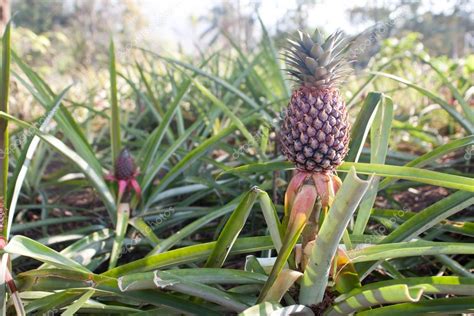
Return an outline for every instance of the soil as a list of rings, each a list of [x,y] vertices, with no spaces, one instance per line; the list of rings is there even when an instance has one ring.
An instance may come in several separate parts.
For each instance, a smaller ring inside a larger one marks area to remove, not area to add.
[[[324,297],[322,302],[316,305],[313,305],[310,307],[316,316],[321,315],[323,315],[326,310],[332,305],[334,301],[337,296],[338,295],[328,290],[326,290]]]
[[[54,208],[49,210],[48,218],[52,218],[78,216],[85,215],[83,216],[91,215],[91,211],[97,220],[93,219],[90,221],[83,221],[64,223],[60,225],[49,225],[47,228],[48,234],[52,235],[61,234],[79,228],[97,224],[107,224],[102,220],[108,218],[107,212],[103,206],[100,200],[92,189],[84,189],[59,198],[58,192],[51,191],[47,193],[51,196],[48,200],[48,204],[60,204],[82,209],[73,211],[61,208]],[[41,220],[41,209],[29,209],[25,214],[24,220],[30,222]],[[44,236],[40,228],[31,229],[23,231],[22,234],[33,239],[38,239]],[[62,248],[60,244],[52,245],[57,250]],[[40,205],[42,201],[35,201]]]
[[[403,209],[414,211],[419,211],[441,200],[451,193],[445,188],[433,186],[421,186],[423,187],[411,188],[403,192],[397,193],[393,195],[394,200],[401,205]]]
[[[450,191],[445,188],[427,185],[429,186],[419,186],[415,188],[410,188],[407,190],[393,194],[393,199],[399,205],[395,205],[385,197],[381,195],[377,196],[374,206],[381,209],[402,209],[415,212],[420,211],[433,204],[441,200],[450,194]]]

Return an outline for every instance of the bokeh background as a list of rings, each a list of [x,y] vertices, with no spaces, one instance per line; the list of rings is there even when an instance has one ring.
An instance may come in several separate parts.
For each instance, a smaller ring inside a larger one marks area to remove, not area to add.
[[[101,62],[107,47],[109,35],[113,34],[119,48],[126,52],[132,46],[149,47],[162,52],[196,54],[211,49],[218,50],[231,44],[221,33],[226,32],[235,42],[239,42],[248,50],[256,49],[260,40],[262,31],[259,25],[259,17],[272,37],[280,39],[296,29],[311,29],[318,27],[329,33],[342,28],[349,36],[376,31],[376,37],[371,46],[358,56],[359,61],[366,61],[380,49],[380,41],[392,37],[401,39],[411,33],[435,56],[444,54],[454,58],[472,53],[474,48],[474,1],[466,0],[443,1],[427,0],[374,0],[352,1],[283,0],[271,1],[255,0],[251,1],[239,0],[226,1],[210,0],[197,1],[189,0],[160,1],[146,0],[45,0],[41,1],[25,0],[10,0],[11,12],[16,15],[14,22],[22,36],[13,44],[24,53],[29,55],[30,60],[38,62],[54,62],[57,70],[65,71],[73,67],[93,66]]]
[[[367,71],[397,55],[425,53],[436,59],[437,66],[446,71],[451,67],[463,78],[471,77],[474,70],[474,1],[466,0],[445,1],[423,0],[399,0],[329,1],[304,0],[252,1],[236,0],[228,1],[206,0],[201,1],[185,0],[163,1],[141,0],[42,0],[4,0],[2,9],[4,23],[14,14],[13,49],[54,88],[62,89],[65,82],[76,82],[70,93],[81,103],[93,103],[96,109],[107,109],[108,61],[108,48],[110,37],[114,39],[119,67],[143,63],[143,56],[137,48],[145,48],[156,53],[193,63],[217,51],[232,60],[237,54],[236,46],[248,56],[258,53],[262,46],[263,32],[267,31],[277,51],[285,46],[285,39],[299,29],[310,31],[317,27],[327,34],[339,29],[356,39],[350,54],[353,60],[354,76],[348,80],[347,93],[353,91]],[[11,111],[23,119],[30,120],[41,115],[43,110],[20,85],[14,85]],[[408,65],[406,61],[397,61],[389,71],[420,84],[424,80],[429,87],[433,82],[433,76],[423,77],[425,69],[416,62]],[[401,90],[392,92],[395,99],[397,93],[403,94],[398,105],[400,113],[413,115],[413,102],[419,103],[418,95]],[[135,101],[123,97],[121,106],[133,108]],[[436,125],[437,118],[431,118],[434,127],[443,128]],[[76,116],[80,121],[81,113],[77,110]],[[262,63],[261,72],[267,71]],[[444,126],[445,118],[439,118]],[[84,109],[83,118],[88,113]]]

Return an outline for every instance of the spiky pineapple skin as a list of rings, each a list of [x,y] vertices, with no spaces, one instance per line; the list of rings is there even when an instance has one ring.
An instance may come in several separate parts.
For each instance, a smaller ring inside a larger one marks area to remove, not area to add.
[[[348,151],[349,135],[349,125],[345,103],[338,90],[334,88],[323,89],[316,87],[303,86],[293,92],[280,132],[280,139],[283,152],[290,161],[294,163],[298,169],[313,172],[330,172],[341,164]]]
[[[131,154],[127,149],[123,149],[118,156],[116,161],[115,164],[115,177],[119,180],[128,180],[132,178],[136,172],[136,166],[133,158]]]

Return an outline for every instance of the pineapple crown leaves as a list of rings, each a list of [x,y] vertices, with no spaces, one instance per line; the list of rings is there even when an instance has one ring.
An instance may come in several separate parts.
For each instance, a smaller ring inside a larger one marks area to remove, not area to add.
[[[350,44],[344,38],[342,31],[337,31],[324,39],[317,28],[312,36],[302,31],[298,31],[298,37],[294,39],[288,39],[289,46],[285,51],[283,55],[286,59],[288,67],[286,70],[299,85],[311,87],[324,88],[330,88],[340,83],[350,71],[347,66],[349,62],[345,56]]]

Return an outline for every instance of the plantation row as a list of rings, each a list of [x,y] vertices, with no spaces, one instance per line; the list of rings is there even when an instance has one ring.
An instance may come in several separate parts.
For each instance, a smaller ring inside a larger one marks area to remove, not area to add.
[[[296,34],[285,47],[277,47],[264,28],[260,45],[251,54],[229,38],[230,48],[201,56],[165,56],[136,47],[116,61],[114,42],[110,41],[106,84],[87,91],[85,81],[54,88],[9,47],[16,37],[9,23],[3,35],[0,92],[0,126],[2,222],[1,292],[3,314],[57,314],[224,315],[290,315],[297,312],[306,315],[419,315],[429,313],[457,314],[474,312],[474,228],[472,212],[474,189],[472,157],[474,124],[473,55],[457,60],[430,57],[413,36],[386,40],[365,70],[352,71],[346,59],[358,46],[340,32],[325,37],[318,32]],[[27,121],[9,108],[9,103],[25,99],[31,113],[42,113]]]

